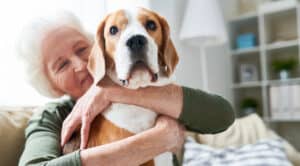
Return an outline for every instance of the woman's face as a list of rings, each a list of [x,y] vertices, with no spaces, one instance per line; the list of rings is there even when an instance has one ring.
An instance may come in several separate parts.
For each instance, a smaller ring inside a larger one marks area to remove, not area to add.
[[[91,48],[91,42],[82,34],[76,30],[72,28],[68,27],[59,27],[48,32],[45,37],[42,41],[42,51],[43,61],[45,73],[49,79],[54,89],[64,94],[68,94],[75,99],[77,99],[83,95],[92,84],[93,80],[87,69],[87,63]]]

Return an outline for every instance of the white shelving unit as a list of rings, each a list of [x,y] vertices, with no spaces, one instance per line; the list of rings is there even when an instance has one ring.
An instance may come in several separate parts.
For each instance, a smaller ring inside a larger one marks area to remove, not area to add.
[[[270,87],[272,86],[289,85],[300,84],[300,67],[298,67],[292,75],[291,78],[283,81],[279,79],[275,72],[273,72],[271,65],[272,60],[277,59],[292,57],[298,60],[298,66],[300,66],[300,7],[299,3],[293,6],[289,6],[275,11],[264,13],[258,11],[258,6],[266,0],[256,0],[257,6],[253,11],[242,14],[240,14],[236,8],[241,7],[237,4],[239,0],[227,0],[228,2],[225,10],[224,10],[227,15],[228,28],[230,40],[233,79],[232,91],[233,89],[234,106],[238,117],[241,111],[240,106],[241,101],[245,98],[255,98],[258,102],[258,107],[257,112],[264,120],[268,124],[276,130],[281,135],[291,142],[300,150],[300,142],[295,140],[300,140],[300,133],[295,138],[295,134],[290,132],[297,130],[300,131],[300,117],[284,118],[273,118],[271,114],[272,112],[270,104]],[[258,81],[242,82],[239,77],[240,65],[245,63],[252,64],[256,66],[258,73]],[[254,33],[257,39],[257,44],[255,47],[244,49],[237,49],[236,42],[237,35],[248,32]]]

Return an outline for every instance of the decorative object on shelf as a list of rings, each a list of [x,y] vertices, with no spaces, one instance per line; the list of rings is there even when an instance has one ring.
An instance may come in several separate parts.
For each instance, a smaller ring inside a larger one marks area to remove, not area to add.
[[[300,85],[295,84],[297,85],[289,85],[271,86],[269,92],[270,98],[271,116],[273,120],[295,119],[299,120],[300,118]]]
[[[296,12],[298,11],[295,9],[289,12],[286,12],[286,14],[276,15],[272,15],[268,17],[269,30],[267,31],[272,31],[272,34],[269,34],[268,41],[271,44],[283,42],[288,41],[297,40],[298,38],[297,19]]]
[[[241,107],[242,113],[241,111],[241,116],[245,116],[250,114],[253,113],[257,112],[258,104],[257,100],[253,98],[246,98],[242,100],[241,103]]]
[[[256,46],[256,37],[254,33],[248,32],[250,33],[246,33],[238,35],[237,39],[236,40],[237,49],[251,48]]]
[[[288,59],[274,60],[272,62],[272,66],[275,72],[279,74],[280,81],[281,80],[285,80],[291,77],[291,71],[292,71],[297,67],[298,63],[298,61],[296,59],[292,58]]]
[[[244,14],[256,12],[258,4],[259,4],[259,0],[239,0],[238,3],[238,10],[239,8],[238,13],[239,15],[243,15]]]
[[[258,73],[256,65],[252,64],[241,64],[240,67],[240,82],[245,82],[258,81]]]
[[[291,8],[297,6],[297,0],[273,0],[271,1],[267,1],[263,3],[260,6],[259,4],[259,8],[258,11],[262,13],[271,13],[286,9]]]

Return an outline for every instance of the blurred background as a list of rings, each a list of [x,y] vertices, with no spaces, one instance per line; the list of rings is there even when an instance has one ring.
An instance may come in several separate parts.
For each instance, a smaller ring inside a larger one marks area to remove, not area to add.
[[[187,86],[203,89],[204,87],[208,90],[218,93],[230,100],[232,100],[230,85],[231,79],[231,74],[229,50],[221,45],[219,49],[210,49],[210,46],[206,47],[206,55],[210,54],[210,56],[205,57],[201,55],[202,50],[201,46],[202,40],[206,41],[205,35],[208,34],[208,39],[213,39],[214,37],[226,39],[226,33],[223,15],[219,6],[215,1],[208,3],[210,7],[207,8],[207,1],[204,0],[192,2],[197,4],[188,5],[187,1],[183,0],[166,0],[162,1],[156,0],[125,0],[91,0],[87,2],[82,0],[45,0],[41,1],[37,0],[20,1],[16,0],[12,0],[3,2],[0,7],[0,18],[3,23],[0,34],[1,38],[0,43],[1,56],[0,67],[1,84],[0,89],[0,105],[32,105],[41,104],[49,100],[40,96],[24,81],[21,64],[15,58],[15,41],[22,27],[34,17],[42,16],[58,10],[69,10],[76,14],[80,19],[85,27],[92,33],[96,32],[97,27],[99,23],[108,12],[124,7],[137,6],[142,6],[156,11],[167,19],[170,25],[172,39],[180,56],[180,63],[176,71],[176,79],[178,83]]]
[[[0,10],[1,29],[0,34],[0,76],[1,80],[0,87],[0,106],[33,106],[40,105],[50,100],[37,94],[24,80],[21,65],[15,57],[15,51],[14,44],[21,27],[32,18],[62,9],[74,12],[80,19],[85,27],[92,33],[96,32],[97,25],[108,12],[121,8],[133,6],[142,6],[154,10],[167,19],[171,29],[171,36],[180,57],[179,64],[175,72],[177,83],[182,85],[200,89],[220,95],[230,101],[234,107],[237,117],[243,117],[256,112],[262,120],[275,131],[293,144],[300,151],[300,81],[299,50],[300,44],[299,40],[300,32],[300,10],[299,1],[295,0],[184,0],[93,0],[86,1],[82,0],[29,0],[23,1],[11,0],[9,1],[1,1]]]

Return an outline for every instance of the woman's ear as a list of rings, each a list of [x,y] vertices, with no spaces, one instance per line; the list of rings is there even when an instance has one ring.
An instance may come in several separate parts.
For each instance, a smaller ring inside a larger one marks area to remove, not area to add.
[[[105,24],[107,17],[100,23],[95,39],[95,42],[91,50],[91,52],[89,58],[87,67],[89,72],[91,73],[94,79],[94,84],[97,84],[105,75],[105,68],[106,70],[104,54],[105,50],[105,46],[104,31]]]
[[[169,26],[166,20],[162,17],[158,15],[156,16],[158,17],[161,27],[162,27],[162,31],[163,43],[161,49],[160,47],[160,51],[159,55],[162,62],[162,64],[166,66],[166,75],[169,77],[174,71],[176,66],[177,66],[179,59],[177,52],[172,41],[170,37],[170,31]]]

